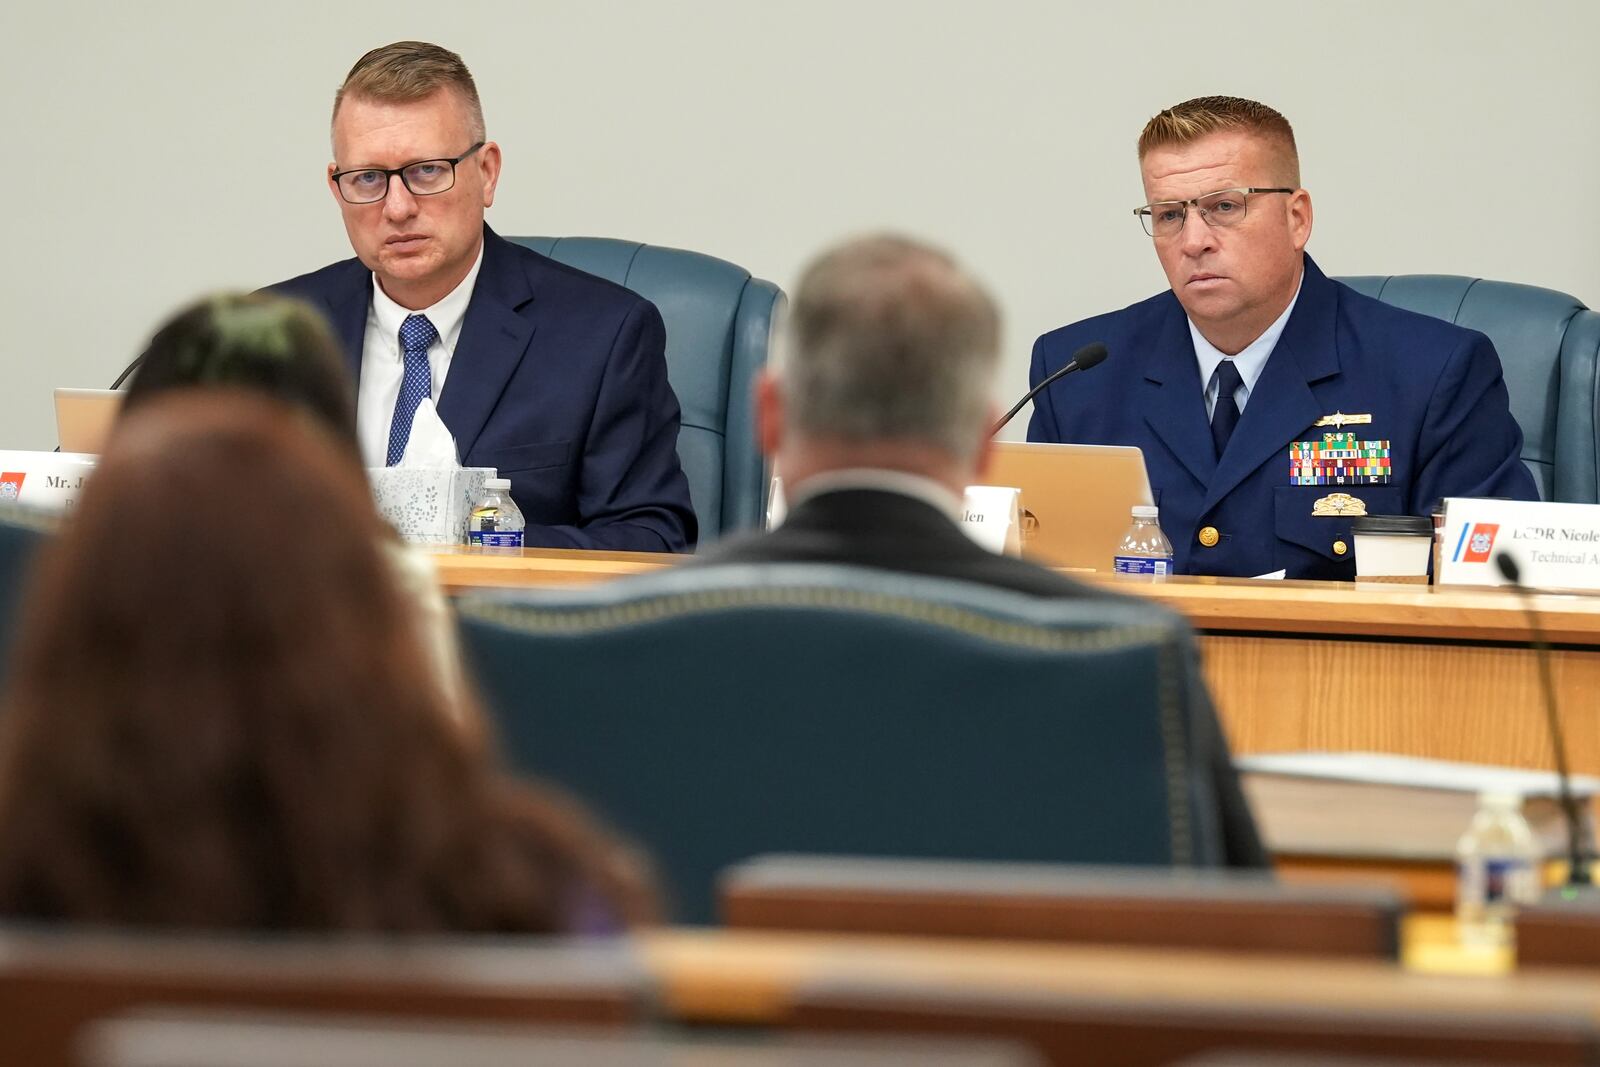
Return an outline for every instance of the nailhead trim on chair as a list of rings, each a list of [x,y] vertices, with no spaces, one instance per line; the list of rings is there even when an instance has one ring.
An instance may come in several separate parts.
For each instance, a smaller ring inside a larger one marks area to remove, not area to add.
[[[1194,865],[1193,829],[1188,792],[1186,733],[1178,711],[1180,673],[1171,628],[1157,624],[1107,627],[1083,632],[1065,631],[995,618],[948,604],[875,592],[838,588],[792,587],[757,587],[675,592],[620,605],[547,608],[486,601],[462,601],[457,604],[459,613],[528,633],[577,635],[746,607],[811,607],[892,616],[954,630],[980,639],[1011,646],[1052,651],[1105,651],[1152,643],[1160,643],[1158,688],[1173,865]]]

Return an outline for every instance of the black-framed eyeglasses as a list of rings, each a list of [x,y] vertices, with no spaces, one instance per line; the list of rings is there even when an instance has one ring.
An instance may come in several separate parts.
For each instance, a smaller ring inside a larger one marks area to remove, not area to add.
[[[1154,202],[1134,209],[1147,235],[1158,238],[1173,236],[1183,230],[1189,208],[1194,207],[1207,224],[1216,227],[1227,227],[1235,225],[1244,219],[1247,212],[1248,196],[1253,194],[1294,193],[1294,188],[1262,188],[1250,187],[1221,190],[1188,200]]]
[[[387,196],[392,177],[398,175],[409,193],[419,196],[434,195],[449,191],[454,186],[456,166],[487,143],[478,141],[457,157],[420,160],[395,169],[365,168],[341,171],[330,175],[343,199],[350,204],[367,204],[381,201]]]

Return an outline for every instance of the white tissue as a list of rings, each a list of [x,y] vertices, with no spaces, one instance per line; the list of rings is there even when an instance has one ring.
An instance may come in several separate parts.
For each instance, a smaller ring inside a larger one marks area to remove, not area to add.
[[[399,465],[368,470],[379,512],[408,543],[457,545],[463,542],[467,520],[473,500],[482,492],[486,479],[496,472],[487,468],[461,468],[457,458],[456,444],[437,413],[431,399],[422,400],[415,412],[409,438]]]
[[[403,468],[422,469],[456,469],[460,467],[456,445],[452,435],[438,415],[431,398],[424,398],[418,405],[414,415],[407,444],[398,466]]]

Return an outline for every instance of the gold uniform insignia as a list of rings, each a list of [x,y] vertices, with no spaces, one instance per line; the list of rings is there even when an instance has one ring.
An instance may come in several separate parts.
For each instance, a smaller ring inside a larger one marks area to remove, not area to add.
[[[1369,424],[1373,421],[1370,413],[1352,414],[1347,414],[1337,410],[1334,414],[1321,417],[1313,425],[1318,427],[1331,426],[1340,429],[1348,425]]]
[[[1367,512],[1363,501],[1347,493],[1335,493],[1315,500],[1312,513],[1313,516],[1365,516]]]

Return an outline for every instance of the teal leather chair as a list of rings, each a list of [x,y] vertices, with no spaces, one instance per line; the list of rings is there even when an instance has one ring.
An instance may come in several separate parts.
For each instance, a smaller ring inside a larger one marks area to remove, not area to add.
[[[688,479],[703,545],[740,528],[758,526],[763,516],[767,476],[754,431],[752,383],[768,357],[770,336],[784,299],[780,288],[731,263],[694,252],[613,239],[581,237],[511,237],[514,242],[569,265],[623,285],[655,303],[666,325],[668,375],[683,412],[677,451]]]
[[[1543,500],[1583,503],[1600,503],[1600,390],[1597,386],[1597,366],[1600,362],[1600,315],[1572,296],[1545,288],[1450,275],[1349,276],[1337,279],[1363,293],[1399,307],[1440,318],[1488,335],[1500,355],[1510,396],[1510,408],[1524,434],[1523,460],[1533,473]]]
[[[1214,865],[1222,860],[1220,831],[1202,775],[1186,756],[1199,690],[1188,629],[1175,617],[1147,603],[1037,598],[967,583],[835,565],[775,564],[674,569],[602,585],[460,600],[464,652],[514,770],[568,789],[653,857],[678,921],[710,922],[718,871],[765,851],[1160,865]]]
[[[34,558],[48,536],[54,524],[50,518],[13,504],[0,505],[0,681],[4,680],[14,639],[24,592],[30,577]]]

